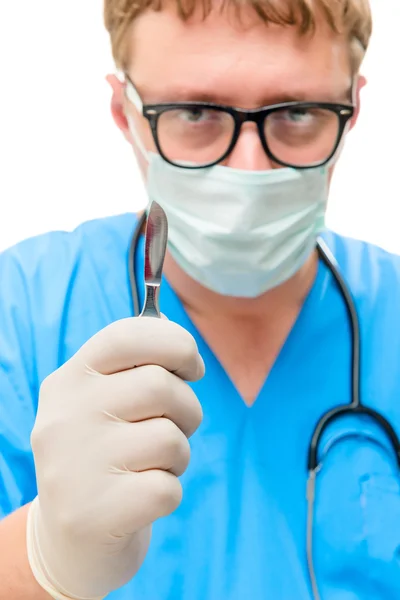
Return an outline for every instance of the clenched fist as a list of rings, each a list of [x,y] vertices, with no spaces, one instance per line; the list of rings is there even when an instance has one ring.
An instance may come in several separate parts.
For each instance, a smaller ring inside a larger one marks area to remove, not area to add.
[[[152,522],[174,511],[181,501],[182,491],[178,478],[187,468],[190,456],[188,439],[202,422],[202,411],[196,396],[186,381],[196,381],[204,375],[204,365],[192,336],[181,327],[167,320],[141,317],[118,321],[101,331],[86,343],[73,358],[46,379],[41,388],[37,418],[32,437],[39,495],[31,505],[28,526],[28,553],[31,567],[39,583],[55,598],[93,599],[102,598],[130,580],[140,567],[148,549]]]

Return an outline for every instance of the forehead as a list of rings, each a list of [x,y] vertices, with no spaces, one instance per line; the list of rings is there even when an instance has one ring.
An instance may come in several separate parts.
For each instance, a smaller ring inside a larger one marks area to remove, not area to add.
[[[251,107],[270,101],[293,97],[326,100],[344,100],[343,95],[351,86],[348,47],[345,39],[335,34],[321,21],[313,35],[301,36],[296,28],[262,23],[250,14],[243,14],[240,22],[234,16],[215,11],[204,19],[197,15],[185,22],[179,18],[172,8],[167,8],[159,12],[151,11],[143,13],[136,21],[131,31],[129,73],[147,102],[212,97],[241,106]]]

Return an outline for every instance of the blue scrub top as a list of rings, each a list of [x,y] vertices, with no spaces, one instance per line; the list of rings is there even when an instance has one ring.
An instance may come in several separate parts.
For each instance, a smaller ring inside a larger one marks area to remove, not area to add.
[[[161,311],[193,333],[206,364],[206,378],[193,385],[204,409],[204,423],[191,440],[192,461],[182,480],[185,496],[179,510],[155,524],[151,548],[142,569],[130,584],[108,596],[113,600],[311,600],[306,560],[306,455],[313,426],[324,411],[350,400],[351,337],[345,306],[329,271],[321,262],[315,282],[298,319],[252,409],[246,407],[218,361],[197,330],[166,280],[161,293]],[[36,491],[30,440],[41,381],[75,353],[88,338],[113,321],[133,315],[128,276],[128,251],[135,220],[133,214],[88,222],[71,233],[56,232],[22,242],[0,256],[0,516],[4,516],[34,498]],[[321,448],[322,467],[317,480],[314,532],[315,568],[322,600],[398,600],[400,596],[400,496],[399,477],[392,449],[378,427],[367,419],[350,417],[335,423],[326,431]],[[376,247],[327,232],[325,236],[353,293],[361,322],[362,354],[362,397],[366,404],[382,412],[400,434],[400,259]],[[135,267],[142,294],[143,244],[141,240]]]

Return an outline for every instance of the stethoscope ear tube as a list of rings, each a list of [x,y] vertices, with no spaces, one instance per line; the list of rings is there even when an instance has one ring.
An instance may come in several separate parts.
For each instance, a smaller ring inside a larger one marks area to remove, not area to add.
[[[320,257],[332,274],[343,297],[348,314],[351,330],[352,342],[351,385],[351,403],[335,407],[322,416],[314,429],[309,448],[307,464],[307,469],[310,473],[316,470],[318,466],[318,448],[323,432],[332,421],[347,414],[364,414],[377,422],[387,435],[393,447],[398,465],[400,469],[400,442],[397,434],[392,426],[386,418],[376,411],[362,404],[360,388],[361,353],[360,326],[356,307],[350,291],[339,270],[336,260],[322,238],[318,238],[317,249]]]
[[[360,374],[361,366],[360,353],[361,349],[360,330],[358,315],[353,298],[348,286],[340,272],[336,259],[322,238],[319,238],[317,242],[317,250],[320,258],[329,270],[334,278],[341,294],[343,298],[347,313],[351,330],[352,347],[351,350],[351,406],[357,406],[361,403],[360,398]]]

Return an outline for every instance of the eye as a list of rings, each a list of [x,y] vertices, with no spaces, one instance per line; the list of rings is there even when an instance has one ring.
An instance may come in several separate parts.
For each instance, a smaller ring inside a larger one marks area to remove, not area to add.
[[[198,123],[212,118],[212,111],[198,107],[189,108],[179,110],[179,118],[190,123]]]
[[[302,107],[294,107],[281,112],[279,116],[282,118],[294,123],[303,123],[307,124],[308,123],[315,118],[315,111],[311,111],[310,109]]]

